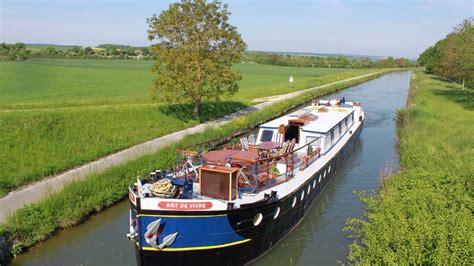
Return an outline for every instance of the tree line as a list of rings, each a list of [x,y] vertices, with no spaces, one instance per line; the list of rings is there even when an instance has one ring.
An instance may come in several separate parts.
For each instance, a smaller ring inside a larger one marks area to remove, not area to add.
[[[326,57],[320,56],[303,56],[284,54],[257,52],[247,52],[244,57],[244,60],[251,62],[262,64],[282,66],[307,67],[338,68],[393,68],[412,67],[416,66],[416,62],[405,58],[395,58],[391,57],[375,60],[368,58],[355,58],[351,59],[345,56],[330,56]]]
[[[60,49],[53,46],[46,46],[38,49],[34,49],[23,43],[19,43],[11,44],[1,43],[0,48],[0,60],[25,60],[31,58],[56,58],[85,59],[141,59],[145,60],[150,59],[155,59],[151,52],[149,47],[134,47],[126,45],[108,44],[101,44],[93,48],[91,47],[72,46],[66,49]],[[394,68],[411,67],[415,66],[415,62],[405,58],[396,58],[390,57],[383,59],[374,60],[369,58],[363,58],[351,59],[345,56],[330,56],[326,57],[318,56],[305,56],[260,52],[252,52],[248,51],[243,53],[242,57],[242,61],[246,63],[253,63],[282,66],[307,67],[338,68]]]
[[[455,27],[453,31],[444,38],[440,40],[434,45],[425,50],[419,57],[418,60],[419,64],[425,67],[426,71],[431,74],[435,74],[443,79],[463,84],[463,88],[466,87],[474,89],[474,21],[472,17],[463,21],[462,23]]]
[[[93,58],[102,59],[152,59],[152,57],[148,47],[134,47],[126,45],[106,44],[102,44],[95,47],[94,48],[90,47],[72,46],[66,49],[60,49],[53,46],[47,46],[39,48],[31,48],[27,45],[23,43],[16,43],[14,44],[0,43],[0,60],[8,60],[12,61],[15,60],[19,61],[31,58],[59,58],[82,59],[95,59]]]

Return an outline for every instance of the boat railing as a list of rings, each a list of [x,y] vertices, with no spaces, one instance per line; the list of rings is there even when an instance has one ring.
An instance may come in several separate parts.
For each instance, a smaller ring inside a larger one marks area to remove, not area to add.
[[[257,160],[248,160],[245,158],[234,158],[235,160],[239,161],[247,162],[251,169],[252,174],[257,177],[258,184],[256,192],[267,189],[285,182],[289,180],[295,176],[295,172],[297,169],[302,170],[310,165],[320,157],[320,138],[317,138],[296,149],[282,154],[279,154],[265,158],[261,158]],[[297,154],[311,146],[311,148],[315,143],[318,146],[312,152],[302,156]],[[284,171],[280,173],[278,166],[283,167]],[[278,169],[276,175],[274,169]]]
[[[256,192],[267,189],[274,186],[285,182],[293,178],[297,169],[302,170],[314,162],[320,155],[320,138],[316,138],[302,146],[290,151],[279,154],[277,153],[264,158],[252,159],[241,157],[228,158],[227,162],[213,163],[210,164],[225,166],[236,166],[241,168],[241,170],[246,177],[255,179],[256,187],[249,189],[245,189],[245,184],[241,184],[243,191],[250,192]],[[203,155],[208,149],[200,147],[200,145],[194,145],[186,148],[193,148],[198,150],[181,149],[177,151],[178,156],[175,170],[176,172],[175,176],[182,176],[187,174],[185,170],[189,168],[193,165],[202,165],[206,163],[203,159]],[[203,145],[208,145],[209,142],[204,142]],[[198,182],[197,175],[194,180]],[[222,141],[222,138],[215,140]],[[192,174],[191,170],[187,172]]]

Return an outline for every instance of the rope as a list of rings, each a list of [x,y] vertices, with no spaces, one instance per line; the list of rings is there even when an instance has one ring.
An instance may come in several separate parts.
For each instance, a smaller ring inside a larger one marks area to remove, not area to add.
[[[154,196],[169,198],[173,196],[174,195],[176,191],[176,187],[173,185],[169,179],[162,179],[152,184],[149,189]]]

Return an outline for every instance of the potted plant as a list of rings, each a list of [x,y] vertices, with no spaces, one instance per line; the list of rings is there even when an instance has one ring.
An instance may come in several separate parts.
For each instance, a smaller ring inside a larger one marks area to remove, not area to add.
[[[271,179],[276,177],[280,175],[280,173],[277,167],[275,166],[277,165],[272,165],[269,170],[269,178]]]
[[[300,166],[300,170],[304,170],[308,165],[308,162],[310,158],[309,155],[306,155],[302,157],[302,162]]]
[[[308,145],[307,150],[307,154],[309,157],[309,158],[313,157],[314,153],[313,147],[310,145]]]
[[[261,184],[265,183],[269,178],[268,174],[265,172],[261,172],[263,173],[259,173],[258,176],[258,182]]]

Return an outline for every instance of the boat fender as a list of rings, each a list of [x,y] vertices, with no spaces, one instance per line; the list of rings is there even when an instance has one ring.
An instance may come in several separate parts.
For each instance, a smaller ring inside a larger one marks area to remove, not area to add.
[[[9,262],[12,258],[12,251],[11,242],[10,244],[6,237],[2,236],[0,236],[0,265],[3,265]]]

